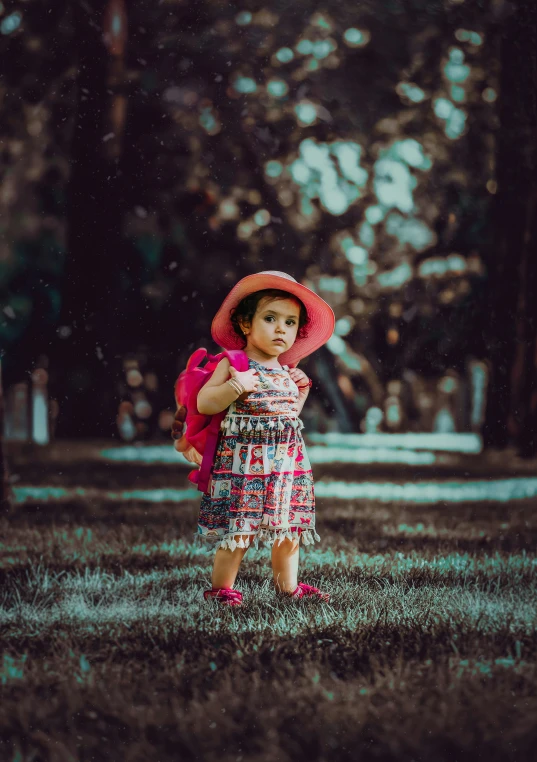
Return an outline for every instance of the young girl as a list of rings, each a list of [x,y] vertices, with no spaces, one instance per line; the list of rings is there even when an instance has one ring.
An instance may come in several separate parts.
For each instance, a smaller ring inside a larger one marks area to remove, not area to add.
[[[243,595],[233,588],[243,557],[251,545],[263,541],[272,547],[272,567],[276,593],[297,597],[310,596],[328,600],[328,594],[297,580],[300,539],[305,546],[321,539],[315,530],[315,505],[312,472],[301,431],[303,425],[299,415],[307,398],[311,382],[303,371],[291,366],[323,345],[333,333],[335,318],[331,307],[315,293],[284,272],[265,271],[240,279],[225,299],[212,323],[212,338],[224,349],[243,349],[249,359],[249,369],[238,373],[225,358],[221,360],[210,379],[199,392],[197,401],[198,411],[211,416],[227,409],[221,428],[209,486],[201,501],[196,541],[216,543],[211,590],[204,591],[204,597],[229,605],[241,605]]]

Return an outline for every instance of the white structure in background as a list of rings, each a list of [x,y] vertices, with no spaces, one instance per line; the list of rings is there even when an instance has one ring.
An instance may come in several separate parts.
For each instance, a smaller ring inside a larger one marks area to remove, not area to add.
[[[485,416],[487,391],[489,379],[489,372],[486,363],[481,361],[473,360],[469,362],[469,372],[471,383],[471,408],[470,421],[472,431],[479,432],[483,424]]]
[[[382,410],[377,407],[370,407],[367,411],[362,426],[365,434],[370,434],[377,433],[383,420],[384,415]]]
[[[32,374],[31,416],[32,434],[32,439],[36,444],[45,445],[49,443],[49,418],[47,387],[48,375],[45,369],[40,368],[35,370]]]
[[[5,442],[34,442],[40,445],[49,444],[50,438],[48,394],[47,389],[48,375],[45,369],[38,368],[32,374],[30,383],[22,382],[15,384],[6,391],[4,403],[4,429],[3,434]]]
[[[443,406],[436,414],[433,423],[433,433],[456,433],[456,428],[453,416],[450,410]]]
[[[24,382],[15,384],[8,389],[5,399],[4,428],[4,437],[5,441],[22,442],[28,442],[30,433],[29,428],[28,399],[28,385]]]

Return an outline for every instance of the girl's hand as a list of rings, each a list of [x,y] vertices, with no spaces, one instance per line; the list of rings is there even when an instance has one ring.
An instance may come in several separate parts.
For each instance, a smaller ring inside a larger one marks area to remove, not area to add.
[[[243,372],[239,372],[233,367],[231,365],[229,371],[232,379],[236,379],[244,388],[248,393],[257,391],[259,380],[257,377],[259,373],[255,370],[253,368]]]
[[[298,368],[289,368],[289,374],[292,380],[299,388],[299,394],[303,396],[309,394],[309,386],[310,380],[304,372]]]

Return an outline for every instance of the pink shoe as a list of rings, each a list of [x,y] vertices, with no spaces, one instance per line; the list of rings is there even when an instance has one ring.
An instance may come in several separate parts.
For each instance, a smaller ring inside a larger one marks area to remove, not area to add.
[[[301,582],[299,582],[296,590],[292,593],[285,593],[284,595],[294,598],[299,599],[305,597],[317,597],[324,601],[329,601],[331,594],[323,592],[317,588],[306,584]]]
[[[242,605],[242,593],[231,588],[220,588],[218,589],[206,590],[203,594],[205,600],[214,599],[221,605]]]

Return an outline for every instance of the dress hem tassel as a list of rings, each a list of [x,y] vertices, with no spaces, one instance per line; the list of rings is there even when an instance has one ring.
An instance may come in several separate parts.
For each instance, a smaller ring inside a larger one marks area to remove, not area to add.
[[[204,544],[208,543],[215,547],[211,547],[210,550],[221,548],[228,548],[233,551],[236,547],[243,548],[247,548],[252,545],[259,550],[259,541],[263,542],[267,546],[272,547],[277,540],[281,544],[285,538],[292,540],[302,540],[302,545],[312,545],[316,541],[320,541],[320,537],[317,533],[315,529],[306,529],[299,533],[290,531],[290,529],[272,530],[262,528],[255,533],[248,534],[246,543],[243,538],[247,533],[236,532],[227,536],[222,539],[218,537],[204,535],[197,532],[194,536],[194,540],[196,544]],[[235,536],[239,536],[239,541],[235,540]]]

